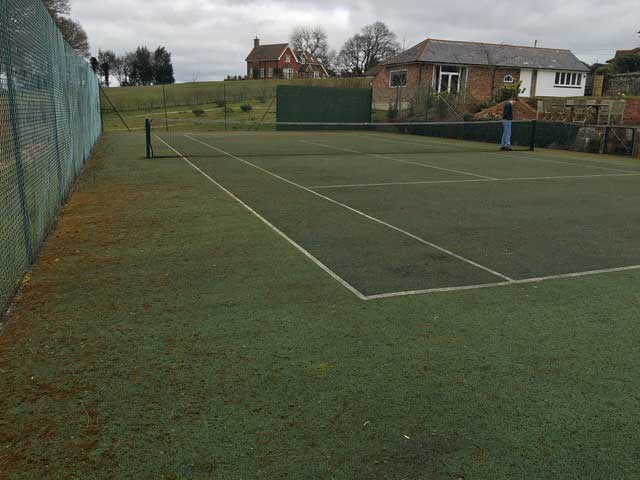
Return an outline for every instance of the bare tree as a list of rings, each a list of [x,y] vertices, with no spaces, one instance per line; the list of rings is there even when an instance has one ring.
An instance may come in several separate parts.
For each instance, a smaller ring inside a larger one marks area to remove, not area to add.
[[[322,27],[318,26],[313,27],[303,26],[297,26],[290,35],[290,42],[294,50],[300,50],[308,52],[314,57],[324,63],[327,58],[329,52],[328,39],[328,35]]]
[[[346,41],[342,48],[338,57],[338,63],[340,67],[344,72],[356,75],[361,75],[368,69],[382,62],[384,59],[397,54],[400,48],[396,35],[382,22],[376,22],[364,27],[360,32]]]
[[[51,16],[55,19],[60,16],[65,16],[70,14],[71,9],[70,5],[69,0],[42,0],[42,2],[49,12]]]
[[[64,38],[76,52],[81,56],[86,57],[90,57],[88,38],[86,32],[78,22],[66,17],[60,17],[56,19],[57,25],[61,32]]]
[[[68,17],[71,11],[70,0],[42,0],[43,5],[45,6],[61,32],[64,38],[78,54],[84,57],[89,57],[89,46],[87,34],[80,24]]]
[[[498,67],[497,56],[499,53],[499,46],[493,45],[482,44],[481,49],[486,59],[490,83],[490,92],[491,100],[493,101],[495,97],[496,78]]]

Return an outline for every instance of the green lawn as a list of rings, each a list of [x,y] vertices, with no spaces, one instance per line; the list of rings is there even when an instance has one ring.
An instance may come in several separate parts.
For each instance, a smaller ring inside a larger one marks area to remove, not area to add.
[[[499,287],[362,301],[181,158],[145,159],[142,134],[105,134],[17,301],[0,342],[0,478],[273,479],[286,478],[353,479],[618,479],[639,477],[640,298],[638,270]],[[353,228],[356,218],[341,215],[258,175],[261,171],[216,156],[195,158],[194,164],[307,246],[345,263],[362,255],[353,245],[373,254],[368,238],[387,246],[368,263],[390,267],[353,280],[365,289],[415,273],[402,270],[412,259],[392,255],[394,242],[375,231],[358,238],[369,227]],[[340,200],[394,223],[413,219],[440,232],[444,218],[427,210],[446,200],[451,206],[451,229],[475,222],[480,239],[491,236],[490,225],[479,224],[483,200],[499,222],[509,222],[507,205],[514,197],[524,220],[561,237],[573,226],[560,221],[559,210],[535,211],[533,199],[548,199],[538,184],[522,183],[505,197],[477,194],[480,183],[468,183],[471,211],[445,191],[434,191],[418,216],[415,190],[404,188],[406,204],[382,190],[367,199],[351,189],[340,193]],[[300,183],[320,178],[337,182],[350,166],[352,175],[368,182],[380,180],[376,175],[414,177],[429,170],[415,165],[384,171],[360,157],[332,166],[330,162],[348,157],[305,156],[307,169],[264,156],[250,161]],[[581,171],[606,169],[631,171],[634,161],[548,153],[555,162],[578,163]],[[589,201],[586,186],[600,196],[610,181],[628,187],[613,178],[577,181],[565,197]],[[615,214],[595,241],[611,259],[620,253],[607,242],[620,242]],[[460,156],[454,169],[495,168],[496,159],[487,157]],[[551,237],[545,251],[556,255],[556,247],[577,264],[590,261],[568,243],[554,245]],[[508,258],[502,244],[487,242],[491,260]],[[326,237],[342,232],[343,244],[327,250]],[[537,263],[532,256],[526,264],[542,270],[563,267]],[[577,204],[559,205],[563,215],[583,207]],[[561,163],[549,163],[554,175],[561,176]],[[351,149],[366,149],[370,143],[362,141]],[[446,172],[433,170],[440,180],[447,180]],[[238,140],[238,151],[251,145]],[[532,201],[523,201],[529,187]]]
[[[224,98],[228,104],[227,118],[230,120],[263,121],[275,121],[275,93],[277,85],[298,85],[352,88],[369,88],[370,78],[331,78],[319,80],[263,80],[185,83],[165,86],[164,91],[161,85],[142,87],[110,88],[104,90],[131,130],[144,130],[144,120],[148,117],[164,118],[165,95],[169,119],[197,118],[219,120],[224,118]],[[126,131],[126,127],[115,113],[106,98],[102,95],[102,106],[105,131]],[[241,110],[241,105],[251,104],[252,110],[246,113]],[[205,114],[199,117],[192,112],[196,109],[203,109]]]

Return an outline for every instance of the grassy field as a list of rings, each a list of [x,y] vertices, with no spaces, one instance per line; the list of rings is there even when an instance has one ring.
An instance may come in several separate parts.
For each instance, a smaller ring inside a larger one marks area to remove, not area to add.
[[[638,270],[478,289],[362,300],[211,181],[219,182],[367,295],[423,286],[493,281],[490,274],[449,256],[220,152],[192,158],[193,166],[178,157],[144,160],[141,134],[107,134],[101,140],[40,259],[18,297],[0,343],[0,479],[98,479],[117,478],[160,479],[504,479],[525,478],[604,479],[638,478],[640,355]],[[635,161],[573,154],[490,153],[393,157],[406,163],[350,153],[325,157],[318,153],[328,145],[342,148],[338,137],[319,137],[302,152],[300,133],[261,139],[263,156],[253,156],[257,136],[203,137],[206,142],[234,152],[259,167],[303,185],[316,185],[315,192],[439,242],[517,278],[631,261],[638,257]],[[424,185],[342,186],[338,184],[418,180]],[[267,155],[283,148],[282,137],[302,155],[287,158]],[[349,143],[351,151],[372,148],[373,140]],[[553,179],[521,180],[544,172]],[[460,179],[463,171],[486,178]]]
[[[277,85],[300,85],[351,88],[369,88],[370,78],[331,78],[320,80],[264,80],[186,83],[165,86],[166,102],[170,119],[199,118],[193,113],[193,109],[201,109],[205,112],[200,118],[215,120],[223,119],[225,94],[228,106],[227,119],[232,120],[256,120],[275,121],[275,101],[272,105]],[[132,130],[140,130],[144,129],[144,119],[150,117],[164,117],[163,86],[149,86],[105,89],[106,93]],[[102,103],[105,131],[126,131],[126,128],[104,97]],[[251,112],[243,112],[240,107],[247,104],[252,106]]]
[[[164,91],[167,106],[189,106],[206,104],[224,100],[226,91],[226,99],[230,102],[240,102],[252,100],[260,100],[264,101],[274,96],[277,85],[296,85],[321,86],[347,88],[368,88],[371,80],[367,78],[330,78],[318,80],[311,79],[287,80],[274,80],[222,81],[207,82],[185,83],[166,85]],[[164,104],[163,85],[105,89],[105,91],[119,111],[144,111],[163,108]],[[111,110],[109,104],[103,101],[102,106],[105,111]]]

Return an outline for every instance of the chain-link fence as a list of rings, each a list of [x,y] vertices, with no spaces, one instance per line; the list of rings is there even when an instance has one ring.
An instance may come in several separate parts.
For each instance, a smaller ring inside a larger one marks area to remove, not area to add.
[[[0,0],[0,312],[5,308],[22,277],[33,261],[60,208],[69,194],[74,180],[81,170],[101,132],[101,126],[98,82],[87,62],[78,57],[73,50],[64,40],[40,0]]]

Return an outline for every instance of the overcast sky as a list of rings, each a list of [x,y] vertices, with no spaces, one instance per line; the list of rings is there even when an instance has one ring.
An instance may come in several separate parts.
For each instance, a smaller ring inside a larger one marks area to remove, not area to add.
[[[399,41],[409,47],[428,37],[446,39],[530,45],[537,39],[539,46],[571,49],[580,59],[588,62],[605,61],[619,48],[632,48],[639,45],[640,16],[638,12],[638,0],[531,0],[519,1],[459,0],[279,0],[146,0],[137,2],[130,0],[73,0],[72,16],[79,20],[87,31],[92,50],[111,49],[120,54],[139,45],[165,46],[172,52],[177,81],[214,80],[245,72],[244,59],[252,47],[254,37],[258,35],[263,43],[285,43],[294,25],[321,25],[328,31],[331,47],[339,50],[343,42],[366,24],[379,20],[384,22],[397,34]]]

